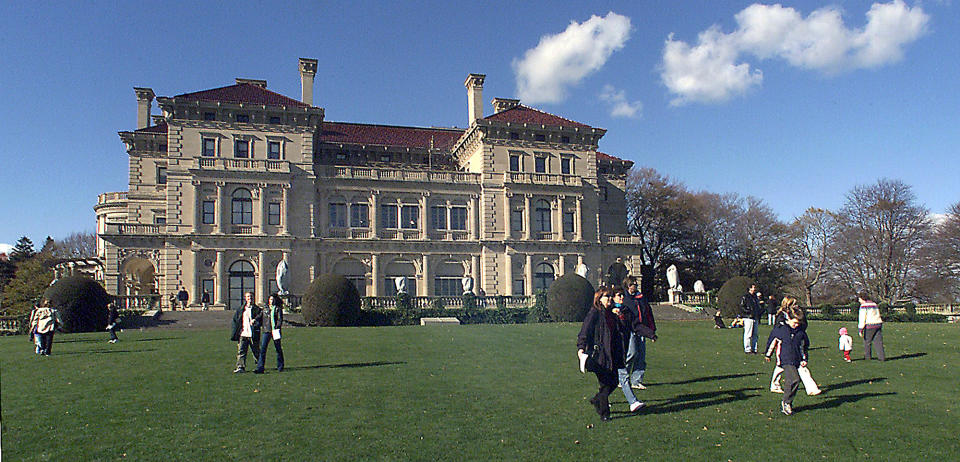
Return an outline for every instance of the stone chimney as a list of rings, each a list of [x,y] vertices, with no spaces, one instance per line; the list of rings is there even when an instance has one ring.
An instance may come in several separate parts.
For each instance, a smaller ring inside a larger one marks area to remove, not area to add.
[[[483,118],[482,92],[485,74],[469,74],[464,84],[467,89],[468,105],[468,128],[475,120]]]
[[[265,80],[254,79],[240,78],[235,78],[236,84],[248,84],[257,86],[266,89],[267,87],[267,81]]]
[[[495,98],[492,101],[495,114],[508,110],[517,106],[521,103],[519,99]]]
[[[313,106],[313,95],[314,79],[317,71],[318,63],[317,59],[305,58],[299,58],[299,67],[301,79],[301,101],[306,104]]]
[[[150,119],[152,107],[152,102],[155,96],[155,94],[153,90],[149,88],[134,87],[137,99],[137,129],[142,129],[150,126]]]

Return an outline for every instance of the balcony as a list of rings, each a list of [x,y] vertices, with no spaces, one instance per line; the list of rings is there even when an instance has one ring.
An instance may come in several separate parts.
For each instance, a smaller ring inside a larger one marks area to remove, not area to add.
[[[618,244],[637,245],[641,244],[640,238],[637,236],[628,235],[612,234],[605,234],[603,239],[603,243],[608,244]]]
[[[129,223],[106,223],[104,234],[123,235],[156,235],[162,232],[161,228],[166,225]]]
[[[97,205],[104,205],[113,202],[121,202],[127,200],[127,192],[113,192],[103,193],[98,195],[98,200]]]
[[[328,166],[318,172],[320,176],[336,179],[352,179],[415,182],[444,183],[471,184],[480,184],[480,173],[414,170],[405,170],[364,167]]]
[[[234,225],[230,228],[231,230],[231,234],[246,235],[254,235],[254,226],[250,225]]]
[[[372,235],[370,229],[366,228],[332,228],[327,232],[327,237],[331,238],[348,239],[369,239]]]
[[[220,170],[250,172],[263,172],[290,173],[289,161],[279,160],[249,159],[219,158],[205,158],[201,157],[196,159],[197,163],[197,168],[201,170]]]
[[[387,229],[379,231],[382,239],[407,240],[421,240],[421,232],[418,230],[412,230],[406,229],[402,230],[396,229]]]
[[[470,240],[470,235],[468,231],[455,231],[435,230],[428,233],[428,239],[438,241],[465,241]]]
[[[575,175],[551,174],[543,173],[504,172],[504,183],[527,184],[557,185],[566,186],[581,186],[581,180],[579,176]]]

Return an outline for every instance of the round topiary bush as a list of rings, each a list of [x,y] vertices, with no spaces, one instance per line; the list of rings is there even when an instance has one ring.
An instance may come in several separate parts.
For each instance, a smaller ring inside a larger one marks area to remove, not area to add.
[[[718,293],[718,302],[722,315],[726,318],[735,318],[740,312],[740,301],[742,297],[753,283],[752,279],[744,276],[736,276],[725,282]]]
[[[547,292],[547,308],[552,320],[562,322],[582,322],[591,307],[595,291],[591,283],[584,278],[574,273],[568,273],[552,282]]]
[[[302,314],[306,323],[313,326],[357,326],[360,318],[360,296],[354,284],[341,275],[331,274],[323,274],[316,278],[307,289],[302,302]]]
[[[43,297],[50,300],[51,306],[59,310],[61,319],[63,323],[62,328],[66,332],[86,332],[101,331],[105,329],[108,319],[107,305],[110,301],[110,297],[101,285],[92,279],[82,276],[68,276],[59,279],[51,286],[45,290]]]

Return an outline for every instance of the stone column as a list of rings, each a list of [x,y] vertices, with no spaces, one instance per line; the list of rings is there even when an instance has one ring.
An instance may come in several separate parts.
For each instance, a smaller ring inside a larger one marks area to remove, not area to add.
[[[218,305],[225,305],[224,301],[226,292],[228,285],[227,277],[224,272],[224,260],[225,256],[223,250],[218,250],[216,253],[215,268],[214,267],[215,276],[214,304]]]
[[[267,293],[269,289],[267,273],[266,252],[264,251],[258,251],[258,266],[256,278],[256,295],[255,300],[263,306],[265,306]]]
[[[561,253],[559,256],[558,264],[559,266],[557,273],[557,277],[562,277],[565,273],[565,255]]]
[[[291,185],[282,185],[281,221],[280,232],[284,235],[289,235],[290,223],[290,205],[289,192]]]
[[[564,196],[560,195],[561,196],[557,196],[554,202],[554,208],[557,210],[552,215],[552,220],[554,224],[554,232],[555,240],[560,241],[564,241],[563,232],[562,220],[563,204]]]
[[[422,287],[418,292],[419,292],[421,296],[427,296],[431,295],[430,285],[429,264],[429,256],[425,254],[422,257],[422,278],[423,282]]]
[[[582,230],[583,226],[582,219],[582,197],[578,196],[576,199],[575,224],[574,222],[575,230],[575,241],[582,241],[583,239]]]
[[[504,195],[503,208],[504,206],[504,217],[503,221],[505,225],[505,230],[504,235],[507,240],[512,239],[512,225],[511,220],[512,216],[512,212],[510,204],[512,195],[513,194],[509,192],[505,192]]]
[[[373,253],[371,256],[371,296],[380,296],[380,281],[379,258],[379,254]]]
[[[419,212],[420,218],[419,228],[418,229],[420,233],[420,239],[427,239],[427,233],[426,231],[427,227],[427,208],[429,193],[423,193],[420,200],[420,208]]]
[[[258,216],[260,234],[266,234],[267,220],[268,215],[267,186],[266,184],[259,184],[258,190],[260,206],[259,211],[259,218]]]
[[[531,219],[531,213],[530,209],[531,195],[529,194],[524,194],[523,225],[523,240],[530,240],[531,236],[531,230],[532,226]]]
[[[200,281],[200,268],[202,267],[202,263],[200,260],[200,253],[196,251],[192,251],[193,259],[193,271],[192,286],[190,293],[193,297],[193,304],[199,304],[201,299],[202,285]]]
[[[371,192],[370,205],[370,215],[369,220],[372,238],[378,238],[379,236],[378,229],[379,231],[379,216],[378,212],[379,202],[379,191],[375,190]]]
[[[525,269],[524,267],[525,276],[524,289],[526,293],[533,294],[533,287],[532,283],[533,279],[532,254],[531,256],[528,252],[525,257]]]
[[[473,255],[471,265],[472,277],[474,281],[474,293],[479,295],[481,286],[480,283],[481,279],[480,264],[480,255]]]
[[[480,213],[479,200],[479,195],[472,195],[468,205],[468,228],[470,232],[470,239],[474,241],[478,240],[479,217]]]
[[[503,291],[504,295],[510,296],[513,295],[513,255],[505,250],[504,254],[505,264],[505,268],[504,275],[506,282],[505,290]]]
[[[215,219],[216,225],[215,233],[220,234],[225,233],[225,224],[224,224],[228,217],[228,213],[225,213],[225,182],[216,182],[217,192],[217,200],[215,206],[215,211],[216,215]]]
[[[317,195],[319,196],[318,211],[318,220],[319,225],[317,233],[318,237],[327,237],[329,226],[328,222],[329,214],[329,205],[327,202],[327,195],[325,192],[321,192]],[[322,269],[317,274],[323,274]]]

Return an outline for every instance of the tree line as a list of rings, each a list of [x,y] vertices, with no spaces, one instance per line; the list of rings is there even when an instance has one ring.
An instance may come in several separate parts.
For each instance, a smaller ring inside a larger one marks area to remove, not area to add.
[[[37,299],[53,280],[53,266],[65,260],[96,257],[96,236],[94,232],[75,232],[61,240],[55,240],[48,236],[38,252],[31,240],[25,236],[19,238],[6,260],[0,260],[0,315],[15,315],[28,313]]]
[[[641,240],[641,261],[653,268],[656,292],[662,295],[666,290],[665,269],[674,263],[680,270],[682,286],[690,288],[696,279],[703,280],[707,288],[717,288],[734,276],[749,276],[766,292],[796,296],[807,305],[848,302],[857,290],[867,290],[882,302],[892,303],[905,300],[933,303],[946,303],[960,300],[960,200],[943,216],[935,218],[925,206],[918,203],[911,187],[899,180],[881,179],[874,183],[856,186],[847,193],[843,205],[835,211],[812,207],[791,221],[781,221],[767,204],[755,197],[690,190],[680,182],[648,167],[629,172],[626,189],[628,230]]]

